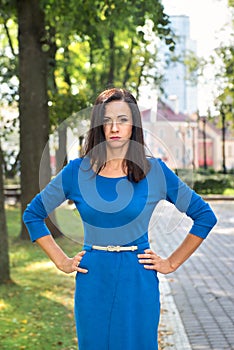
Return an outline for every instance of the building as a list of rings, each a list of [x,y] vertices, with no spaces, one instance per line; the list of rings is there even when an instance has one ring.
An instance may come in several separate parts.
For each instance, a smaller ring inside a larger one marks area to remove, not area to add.
[[[142,118],[145,136],[145,140],[151,154],[164,160],[168,165],[170,167],[174,169],[180,169],[182,168],[193,169],[198,167],[198,146],[197,142],[198,138],[198,125],[196,120],[194,120],[186,114],[174,112],[171,107],[162,101],[158,99],[157,108],[157,112],[155,112],[151,109],[142,110]]]
[[[152,155],[160,158],[165,161],[170,168],[175,169],[185,169],[212,168],[216,171],[223,171],[223,146],[222,131],[217,125],[216,119],[208,120],[204,117],[198,118],[197,114],[190,114],[176,113],[169,105],[158,99],[157,106],[157,112],[153,111],[151,108],[142,110],[142,119],[146,144],[148,148],[148,152]],[[234,134],[227,128],[225,134],[225,161],[227,170],[234,169]]]
[[[191,81],[189,78],[188,69],[184,62],[187,55],[192,53],[196,54],[197,49],[196,45],[196,41],[192,40],[190,36],[190,20],[188,16],[182,15],[178,16],[170,16],[171,23],[171,27],[175,34],[176,47],[173,55],[174,59],[172,59],[167,48],[163,48],[165,59],[165,61],[169,61],[169,65],[164,68],[165,83],[163,83],[164,97],[168,105],[177,112],[181,112],[186,114],[190,114],[196,112],[198,108],[197,94],[196,71],[195,74],[195,80]]]

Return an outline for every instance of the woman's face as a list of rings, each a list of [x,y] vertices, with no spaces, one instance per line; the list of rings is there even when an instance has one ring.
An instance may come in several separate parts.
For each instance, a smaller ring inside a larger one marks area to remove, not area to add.
[[[131,110],[126,102],[122,101],[112,101],[106,105],[104,117],[103,122],[103,127],[106,141],[108,146],[112,148],[117,148],[122,147],[127,144],[131,137],[132,133],[132,115]]]

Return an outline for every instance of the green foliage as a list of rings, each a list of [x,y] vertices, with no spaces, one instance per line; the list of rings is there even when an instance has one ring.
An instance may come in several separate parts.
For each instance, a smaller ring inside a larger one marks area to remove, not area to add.
[[[194,190],[200,194],[227,194],[227,189],[233,189],[234,187],[234,180],[233,175],[213,174],[215,175],[204,175],[196,176],[196,179],[193,186]]]
[[[186,68],[186,78],[190,83],[192,85],[197,85],[198,83],[198,77],[203,74],[203,70],[206,63],[204,59],[200,58],[192,51],[187,51],[189,52],[186,52],[183,63],[185,64]]]
[[[195,181],[194,186],[194,190],[199,193],[202,194],[223,194],[223,193],[225,189],[231,187],[229,179],[223,178],[224,179],[220,179],[208,178],[201,181]]]
[[[48,75],[49,97],[51,102],[50,115],[52,125],[59,123],[74,113],[90,104],[98,92],[109,85],[124,86],[137,93],[138,86],[142,78],[147,80],[150,75],[149,71],[156,59],[157,51],[150,48],[150,38],[146,38],[145,31],[145,24],[150,21],[153,33],[168,44],[170,49],[174,49],[174,43],[169,25],[169,18],[163,11],[163,7],[160,1],[153,0],[149,1],[136,0],[129,2],[124,0],[108,2],[104,1],[78,0],[41,0],[41,7],[46,15],[45,37],[41,38],[42,48],[48,55],[49,77]],[[14,84],[17,76],[17,27],[15,23],[16,13],[16,1],[1,0],[2,25],[1,32],[5,31],[3,47],[10,49],[11,54],[3,53],[0,68],[5,83],[9,86],[7,98],[8,102],[13,101],[18,94],[18,84]],[[160,83],[160,74],[155,73],[153,77],[156,83]],[[110,47],[110,38],[113,33],[113,45]]]
[[[218,96],[216,100],[216,104],[219,110],[223,113],[225,113],[225,120],[229,120],[234,129],[233,116],[234,90],[234,59],[233,36],[233,32],[230,40],[230,44],[223,45],[216,49],[216,54],[218,58],[222,60],[222,67],[220,71],[216,76],[223,84],[220,84],[221,88]],[[234,27],[234,14],[233,7],[234,9],[234,4],[233,0],[229,0],[228,5],[230,8],[230,12],[232,15],[232,30]],[[227,97],[232,100],[229,107],[225,101]],[[214,57],[212,58],[213,64],[216,64],[216,60]]]
[[[169,20],[163,11],[163,7],[159,1],[140,1],[128,2],[124,0],[116,2],[94,1],[47,1],[43,0],[41,3],[46,13],[47,23],[47,42],[54,45],[53,57],[49,56],[53,72],[51,82],[51,93],[54,97],[54,101],[58,101],[59,96],[70,92],[74,95],[83,92],[87,99],[86,106],[102,90],[108,86],[124,86],[136,93],[142,77],[148,79],[147,73],[143,71],[143,67],[151,67],[158,53],[150,47],[150,38],[146,39],[144,32],[147,21],[152,21],[152,30],[157,36],[166,41],[170,48],[173,49],[174,43],[169,26]],[[157,73],[153,76],[159,83],[160,77]],[[58,118],[64,120],[62,108]],[[75,112],[70,108],[70,114]]]
[[[195,190],[198,194],[218,194],[223,195],[221,194],[229,195],[233,194],[234,184],[234,177],[231,169],[228,174],[224,174],[217,172],[212,168],[205,169],[201,168],[196,170],[188,169],[177,169],[176,174],[188,185]]]
[[[40,0],[41,9],[44,11],[46,19],[45,29],[41,41],[41,49],[46,53],[48,61],[48,88],[49,112],[51,132],[67,118],[90,105],[100,91],[109,86],[122,86],[132,91],[137,96],[140,83],[151,81],[159,87],[162,77],[155,67],[157,59],[157,47],[152,45],[152,38],[159,38],[167,44],[171,51],[174,47],[173,34],[170,29],[169,18],[165,13],[160,0],[152,1],[135,0],[131,2],[124,0],[116,1],[112,0],[108,2],[96,0]],[[17,4],[16,0],[1,0],[0,41],[1,45],[0,58],[1,85],[8,87],[2,91],[1,97],[8,105],[14,102],[17,109],[18,93],[18,69]]]
[[[15,19],[7,18],[3,16],[0,22],[0,73],[1,73],[0,77],[1,89],[0,93],[1,99],[1,104],[6,103],[10,105],[14,103],[17,98],[18,94],[18,81],[17,77],[18,69],[18,60],[17,37],[17,26],[14,20]]]

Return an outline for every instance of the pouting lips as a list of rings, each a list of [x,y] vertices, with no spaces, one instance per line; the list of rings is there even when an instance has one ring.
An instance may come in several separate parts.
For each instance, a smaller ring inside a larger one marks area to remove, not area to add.
[[[115,136],[117,137],[110,137],[110,140],[120,140],[122,138]]]

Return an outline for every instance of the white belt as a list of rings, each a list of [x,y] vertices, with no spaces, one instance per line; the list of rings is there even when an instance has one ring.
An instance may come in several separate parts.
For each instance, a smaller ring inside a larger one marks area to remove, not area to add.
[[[94,245],[93,244],[92,249],[105,251],[112,252],[130,251],[133,251],[138,250],[138,246],[110,246],[112,245],[106,246],[98,246]]]

